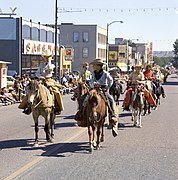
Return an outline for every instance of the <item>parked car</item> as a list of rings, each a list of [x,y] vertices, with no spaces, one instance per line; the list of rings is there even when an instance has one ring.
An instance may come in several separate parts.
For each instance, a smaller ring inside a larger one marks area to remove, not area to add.
[[[7,76],[7,88],[12,87],[14,86],[15,78],[14,78],[11,76]]]
[[[8,76],[16,77],[14,76],[17,75],[17,71],[15,70],[8,70],[7,73]]]

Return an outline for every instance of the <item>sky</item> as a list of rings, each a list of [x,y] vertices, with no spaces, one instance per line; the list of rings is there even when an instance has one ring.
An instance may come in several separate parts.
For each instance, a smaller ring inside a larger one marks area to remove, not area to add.
[[[106,29],[107,24],[113,23],[109,27],[109,33],[108,35],[109,43],[114,43],[114,39],[120,37],[126,39],[131,40],[136,43],[142,43],[153,42],[153,51],[172,51],[174,42],[178,37],[178,0],[109,0],[58,0],[58,24],[64,23],[85,24],[96,24]],[[11,12],[10,8],[18,7],[15,12],[17,14],[16,17],[21,17],[26,20],[32,19],[33,22],[39,22],[42,24],[54,24],[55,20],[55,0],[0,0],[0,8],[4,13]],[[114,21],[123,21],[122,25],[120,22],[112,23]]]

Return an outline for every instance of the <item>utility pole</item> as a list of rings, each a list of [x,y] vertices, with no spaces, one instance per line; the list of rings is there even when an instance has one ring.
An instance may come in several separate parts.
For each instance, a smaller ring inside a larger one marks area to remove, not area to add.
[[[58,74],[58,68],[57,53],[57,25],[58,15],[57,17],[58,11],[57,0],[55,0],[55,54],[54,58],[55,64],[55,78]],[[60,63],[59,66],[60,68]]]

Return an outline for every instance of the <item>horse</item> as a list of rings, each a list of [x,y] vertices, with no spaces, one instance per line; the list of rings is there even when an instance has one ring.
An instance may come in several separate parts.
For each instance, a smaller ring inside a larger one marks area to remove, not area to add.
[[[70,99],[74,100],[77,99],[78,107],[80,103],[80,99],[83,94],[87,93],[89,89],[88,85],[84,82],[78,82],[77,87],[74,91],[74,94],[72,98]]]
[[[87,97],[85,104],[85,115],[87,122],[88,131],[89,139],[89,152],[92,152],[94,148],[99,149],[100,147],[100,142],[103,142],[104,140],[104,125],[105,119],[107,115],[107,106],[104,98],[105,98],[103,93],[101,89],[100,91],[100,88],[95,88],[93,89],[92,89],[88,92]],[[97,136],[97,140],[95,142],[95,136]]]
[[[45,123],[44,130],[46,134],[46,140],[49,142],[53,142],[54,138],[54,122],[55,116],[54,99],[54,95],[50,93],[49,89],[43,85],[41,84],[36,80],[32,80],[27,86],[27,101],[28,105],[32,108],[32,115],[34,120],[35,128],[35,140],[34,147],[38,147],[38,133],[39,129],[38,124],[38,119],[40,115],[45,118]]]
[[[117,105],[119,105],[119,101],[120,95],[122,92],[122,86],[118,80],[119,79],[114,79],[113,83],[110,89],[110,93],[113,97]]]
[[[143,109],[144,103],[144,93],[142,88],[140,87],[136,87],[132,92],[132,100],[131,107],[132,115],[132,119],[130,120],[134,121],[133,127],[134,126],[136,126],[140,128],[142,127],[141,118],[141,114]]]
[[[154,99],[156,99],[155,95],[154,94],[153,85],[151,80],[145,80],[145,84],[144,85],[147,90],[151,93]],[[144,100],[144,109],[143,116],[145,116],[148,110],[148,114],[152,113],[151,112],[151,107],[146,98]]]
[[[157,80],[155,82],[154,80],[155,89],[156,101],[156,105],[158,105],[159,104],[160,106],[160,98],[161,94],[162,94],[160,82],[161,81]]]

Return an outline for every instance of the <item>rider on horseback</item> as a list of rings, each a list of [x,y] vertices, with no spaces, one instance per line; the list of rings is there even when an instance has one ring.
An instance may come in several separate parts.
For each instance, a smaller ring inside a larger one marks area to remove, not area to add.
[[[36,77],[39,78],[39,79],[49,89],[52,94],[53,92],[55,97],[56,103],[56,112],[63,111],[64,109],[63,103],[61,95],[59,91],[59,85],[57,86],[54,82],[52,78],[53,70],[55,66],[55,65],[51,63],[52,57],[52,52],[51,54],[50,50],[45,50],[42,55],[44,62],[40,64],[40,65],[36,73]],[[28,98],[24,97],[21,103],[18,108],[23,109],[24,109],[23,113],[28,114],[32,113],[31,112],[31,108],[27,105],[27,99]]]
[[[135,71],[132,72],[129,77],[129,82],[128,84],[130,85],[125,95],[123,103],[123,110],[130,111],[129,107],[131,103],[131,96],[133,88],[134,87],[138,87],[136,86],[141,85],[143,89],[144,94],[148,101],[151,106],[156,107],[156,103],[153,98],[150,92],[143,86],[144,82],[144,75],[141,71],[141,65],[136,65],[135,67]]]
[[[82,82],[88,83],[86,84],[89,85],[89,83],[92,77],[92,74],[90,70],[89,72],[89,63],[87,62],[85,62],[81,65],[83,65],[82,68],[83,66],[83,70],[80,76],[79,80]],[[71,100],[75,101],[77,97],[77,93],[78,93],[76,88],[74,94],[71,98]]]
[[[165,98],[166,98],[165,92],[163,86],[162,87],[160,80],[161,82],[160,74],[159,76],[159,71],[156,67],[153,72],[154,72],[155,79],[156,80],[152,82],[154,83],[157,89],[156,82],[160,83],[159,84],[159,86],[161,90],[162,97]],[[156,89],[155,90],[156,92]]]
[[[157,67],[156,69],[155,67],[153,72],[152,70],[152,66],[149,64],[147,64],[146,67],[146,71],[144,73],[145,79],[148,80],[152,81],[153,88],[154,94],[156,94],[156,90],[157,88],[155,82],[156,81],[160,81],[160,77],[158,71]],[[161,91],[163,99],[164,98],[166,97],[164,91],[163,87],[161,85]]]
[[[93,67],[94,71],[92,75],[92,79],[89,84],[90,84],[90,87],[93,88],[96,86],[98,87],[98,86],[102,88],[105,94],[109,101],[109,108],[111,116],[111,121],[116,122],[117,122],[117,117],[118,115],[114,112],[116,112],[115,110],[114,101],[113,97],[109,94],[109,90],[112,84],[113,84],[113,80],[111,76],[108,72],[103,69],[103,65],[107,63],[104,62],[100,59],[95,59],[94,61],[89,64],[93,64]],[[85,95],[81,97],[81,102],[79,108],[79,110],[76,115],[75,120],[80,121],[82,118],[82,108],[84,100],[85,100],[86,94],[83,94]]]

